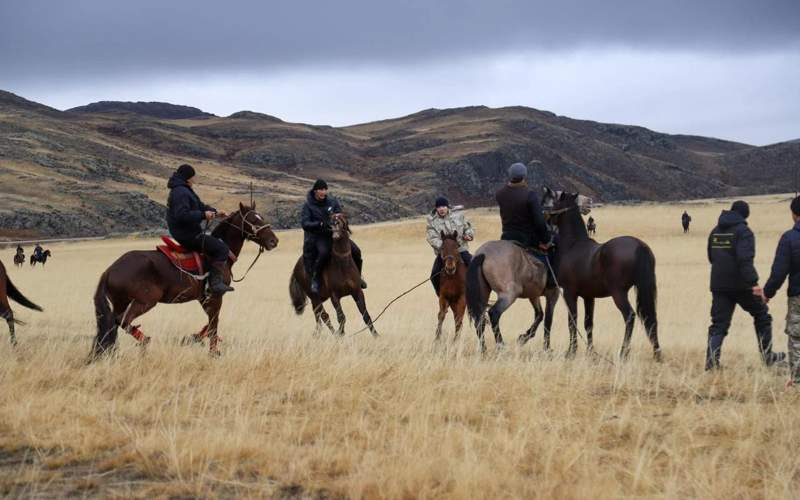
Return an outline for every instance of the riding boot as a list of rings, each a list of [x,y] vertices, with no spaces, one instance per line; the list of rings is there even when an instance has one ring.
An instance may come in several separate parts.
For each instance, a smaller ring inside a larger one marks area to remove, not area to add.
[[[224,282],[225,262],[215,262],[211,264],[209,272],[208,286],[212,295],[222,295],[228,292],[235,290]]]
[[[721,348],[723,343],[724,337],[723,335],[711,335],[708,340],[705,369],[706,371],[720,369]]]
[[[312,273],[310,290],[312,294],[318,295],[320,291],[320,288],[319,273],[317,272]]]

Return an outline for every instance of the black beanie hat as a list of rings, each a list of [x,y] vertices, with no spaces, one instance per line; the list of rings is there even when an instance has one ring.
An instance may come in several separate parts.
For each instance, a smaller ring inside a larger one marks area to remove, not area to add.
[[[745,220],[749,217],[750,211],[749,205],[744,200],[738,200],[733,203],[731,207],[731,211],[735,212],[742,216]]]
[[[798,196],[792,201],[790,207],[792,212],[796,215],[800,216],[800,196]]]
[[[184,165],[179,166],[176,172],[178,176],[184,180],[188,180],[195,176],[195,170],[191,165],[187,164],[182,164]]]
[[[444,207],[449,207],[449,203],[447,199],[445,197],[441,196],[436,199],[435,204],[435,208]]]
[[[314,184],[312,190],[314,191],[322,189],[328,189],[328,185],[327,185],[326,181],[325,181],[321,179],[317,179]]]

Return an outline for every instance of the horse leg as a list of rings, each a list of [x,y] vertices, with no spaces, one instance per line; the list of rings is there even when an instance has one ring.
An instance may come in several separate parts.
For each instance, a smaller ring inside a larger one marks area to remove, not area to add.
[[[466,308],[466,301],[463,294],[455,304],[450,306],[453,311],[455,322],[455,332],[454,336],[453,341],[454,342],[459,338],[463,324],[463,319],[465,314]]]
[[[441,336],[443,323],[446,317],[447,312],[449,305],[447,301],[444,297],[445,296],[439,295],[439,301],[438,324],[435,333],[435,341],[439,341]]]
[[[622,346],[620,352],[620,358],[623,360],[627,359],[630,351],[630,345],[635,319],[635,313],[628,299],[626,291],[617,291],[612,294],[615,304],[620,311],[625,322],[625,332]]]
[[[585,315],[584,322],[584,326],[586,334],[587,350],[589,352],[593,351],[593,319],[595,302],[595,298],[584,298]]]
[[[335,310],[337,314],[337,320],[339,324],[336,334],[341,337],[345,335],[345,328],[346,318],[341,305],[341,301],[339,297],[335,295],[331,295],[331,301]]]
[[[139,325],[132,325],[133,320],[142,315],[154,307],[156,303],[145,304],[134,300],[129,305],[123,313],[119,322],[120,326],[142,346],[146,346],[150,341],[150,337],[146,336],[139,328]]]
[[[202,343],[204,339],[208,336],[208,330],[209,326],[207,323],[198,333],[189,335],[185,337],[181,340],[181,345],[191,345],[199,343]]]
[[[558,300],[559,294],[559,288],[555,287],[545,290],[546,303],[545,307],[544,328],[544,351],[550,351],[551,328],[553,320],[554,310]]]
[[[566,354],[567,358],[572,358],[576,355],[577,347],[577,296],[571,293],[565,295],[565,302],[567,306],[569,318],[569,346]]]
[[[502,347],[504,343],[501,333],[499,324],[500,318],[504,311],[508,309],[513,303],[516,298],[505,294],[500,294],[497,301],[490,309],[488,313],[494,335],[495,340],[497,347]]]
[[[218,326],[219,314],[222,304],[222,296],[217,296],[213,295],[208,297],[202,302],[202,306],[208,318],[207,333],[209,340],[209,354],[213,357],[217,357],[221,355],[218,345],[221,339],[218,335]]]
[[[4,296],[0,302],[0,317],[2,317],[6,320],[9,330],[10,338],[10,342],[12,346],[16,346],[17,342],[15,334],[15,322],[13,312],[10,307],[10,305]]]
[[[359,310],[362,315],[363,320],[368,327],[373,337],[378,337],[378,333],[374,327],[373,322],[370,315],[367,310],[365,298],[363,291],[359,288],[354,295],[354,299]]]
[[[537,329],[541,323],[544,317],[544,314],[540,303],[540,299],[529,299],[535,311],[534,321],[527,331],[518,337],[517,341],[518,345],[523,346],[534,337]]]

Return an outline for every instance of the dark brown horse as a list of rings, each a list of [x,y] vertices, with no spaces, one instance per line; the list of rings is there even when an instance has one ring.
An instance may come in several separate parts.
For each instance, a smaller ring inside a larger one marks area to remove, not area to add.
[[[204,288],[204,282],[180,270],[159,250],[146,251],[130,251],[120,257],[102,274],[94,298],[97,320],[97,334],[91,355],[95,357],[112,349],[116,345],[117,331],[120,326],[144,345],[150,340],[131,322],[160,303],[182,303],[198,299],[208,318],[208,324],[192,339],[199,342],[208,335],[210,352],[215,355],[219,353],[217,327],[219,314],[222,304],[222,296],[206,295]],[[250,207],[240,204],[239,210],[220,222],[211,234],[226,243],[234,257],[228,260],[224,281],[230,284],[232,267],[246,239],[269,251],[277,246],[278,239],[270,227],[256,211],[254,202]]]
[[[310,279],[305,269],[302,256],[298,259],[290,279],[289,289],[291,300],[297,314],[302,315],[310,297],[316,321],[315,335],[319,333],[323,321],[333,334],[334,329],[330,318],[323,305],[326,300],[330,299],[337,313],[339,327],[336,333],[344,336],[346,319],[341,306],[341,298],[348,296],[352,296],[367,326],[374,337],[378,336],[366,307],[365,297],[361,285],[360,274],[352,257],[350,238],[351,233],[346,216],[340,212],[331,216],[331,225],[333,242],[330,261],[326,264],[320,279],[320,294],[312,294]]]
[[[439,252],[439,256],[442,260],[444,265],[440,275],[438,324],[435,335],[435,340],[439,341],[442,331],[442,326],[449,308],[453,311],[455,323],[455,331],[454,342],[460,334],[466,307],[466,268],[459,252],[458,233],[446,234],[441,232],[442,245]]]
[[[582,297],[585,307],[585,325],[587,347],[590,351],[593,347],[593,317],[596,298],[612,297],[625,322],[625,333],[620,354],[621,359],[627,358],[636,314],[638,313],[654,350],[655,359],[661,361],[661,352],[658,340],[656,305],[657,292],[654,254],[642,240],[628,236],[618,237],[601,244],[589,238],[586,227],[580,213],[577,193],[560,193],[550,212],[550,219],[559,229],[558,266],[557,275],[569,313],[570,342],[567,356],[574,356],[577,348],[577,299]],[[637,287],[637,303],[635,312],[628,299],[628,293],[631,287]]]
[[[34,267],[36,263],[41,263],[43,267],[47,263],[48,258],[52,256],[51,252],[49,249],[42,252],[41,256],[37,257],[34,253],[30,257],[30,265]]]
[[[0,261],[0,316],[6,320],[10,333],[10,340],[12,345],[16,345],[15,324],[23,324],[15,319],[8,300],[10,298],[21,305],[34,310],[42,311],[42,308],[29,300],[16,288],[8,276],[5,268]]]
[[[24,253],[18,253],[14,255],[13,261],[15,265],[15,266],[20,267],[24,265],[25,259]]]

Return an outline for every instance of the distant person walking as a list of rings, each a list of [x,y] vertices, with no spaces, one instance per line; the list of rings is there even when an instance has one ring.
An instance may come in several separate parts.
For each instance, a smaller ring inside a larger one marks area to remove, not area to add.
[[[777,248],[770,276],[764,288],[764,294],[768,300],[774,297],[788,276],[789,280],[788,289],[788,307],[785,332],[788,337],[788,352],[790,368],[790,377],[787,383],[787,387],[800,383],[800,197],[796,197],[791,203],[790,208],[793,221],[793,228],[783,234]]]
[[[735,201],[730,210],[721,212],[718,223],[709,236],[707,248],[708,259],[711,264],[711,278],[710,287],[712,294],[711,319],[713,323],[709,326],[705,370],[719,369],[722,344],[730,326],[736,304],[745,310],[753,317],[756,334],[763,363],[768,366],[784,360],[785,354],[772,352],[772,320],[765,302],[764,293],[758,285],[758,276],[753,263],[755,255],[755,238],[746,221],[750,212],[749,205],[743,201]]]
[[[691,221],[692,220],[690,215],[689,215],[687,211],[684,211],[681,217],[681,221],[684,233],[688,233]]]

